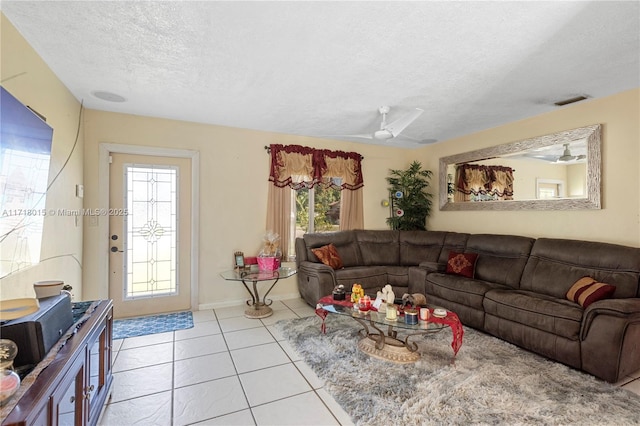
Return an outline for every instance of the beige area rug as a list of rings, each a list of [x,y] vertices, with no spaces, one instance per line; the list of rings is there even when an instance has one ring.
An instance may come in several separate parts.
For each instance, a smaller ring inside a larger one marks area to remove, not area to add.
[[[449,328],[418,340],[422,357],[416,364],[400,365],[368,357],[357,349],[359,324],[348,318],[329,315],[327,319],[327,335],[321,334],[319,317],[280,321],[275,325],[318,376],[325,381],[325,388],[358,425],[441,425],[445,424],[572,425],[640,425],[640,396],[563,365],[539,356],[481,332],[465,327],[464,343],[452,365],[451,334]]]

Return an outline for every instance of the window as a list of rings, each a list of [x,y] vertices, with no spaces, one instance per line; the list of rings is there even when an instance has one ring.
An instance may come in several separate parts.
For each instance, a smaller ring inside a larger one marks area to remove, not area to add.
[[[295,237],[302,237],[305,233],[320,232],[332,232],[340,230],[341,191],[336,188],[341,186],[341,178],[332,178],[327,180],[327,184],[316,185],[312,188],[304,188],[296,190],[292,190],[292,220],[292,232],[290,233],[291,239],[289,246],[289,255],[293,256]]]
[[[564,181],[560,180],[552,179],[545,179],[539,178],[536,180],[537,192],[537,199],[545,199],[564,198]]]

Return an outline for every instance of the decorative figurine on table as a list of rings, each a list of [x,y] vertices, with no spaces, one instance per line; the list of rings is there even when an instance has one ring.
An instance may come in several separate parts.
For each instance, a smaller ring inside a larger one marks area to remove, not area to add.
[[[351,300],[352,303],[356,304],[358,303],[360,298],[364,296],[364,290],[360,284],[356,283],[354,283],[352,287]]]
[[[382,290],[382,294],[383,298],[387,304],[394,304],[395,300],[395,294],[392,289],[391,285],[385,285]]]
[[[386,312],[386,319],[394,322],[397,318],[397,309],[394,303],[395,299],[395,294],[392,289],[391,285],[385,285],[382,290],[382,296],[385,301],[386,305],[383,312]]]
[[[378,310],[378,312],[385,313],[386,311],[386,302],[384,299],[382,291],[378,291],[376,297],[376,298],[373,302],[372,306]]]
[[[345,292],[344,285],[340,284],[334,288],[333,293],[332,291],[333,300],[339,300],[344,301],[345,299]]]
[[[422,294],[418,293],[411,294],[405,293],[402,297],[402,304],[403,308],[407,306],[413,307],[427,305],[426,297]]]

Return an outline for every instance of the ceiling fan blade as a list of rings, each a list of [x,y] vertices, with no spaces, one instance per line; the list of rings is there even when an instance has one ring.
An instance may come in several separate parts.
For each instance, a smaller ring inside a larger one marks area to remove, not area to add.
[[[413,142],[420,144],[428,144],[433,143],[437,141],[437,139],[420,139],[404,134],[402,134],[395,138],[395,140],[405,140]]]
[[[383,129],[388,131],[395,137],[397,136],[424,112],[424,110],[417,108],[415,110],[392,122],[386,125]]]
[[[353,134],[351,135],[323,135],[320,137],[327,138],[354,138],[369,139],[373,139],[373,135],[371,134]]]

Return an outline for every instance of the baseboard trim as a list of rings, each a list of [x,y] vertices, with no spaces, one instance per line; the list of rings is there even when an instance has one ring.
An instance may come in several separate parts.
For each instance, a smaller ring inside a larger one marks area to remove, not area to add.
[[[220,302],[208,303],[198,305],[198,310],[206,310],[237,306],[241,306],[245,304],[246,299],[242,298],[244,299],[239,299]],[[301,298],[301,295],[298,292],[294,293],[270,296],[268,299],[275,300],[284,300],[297,298]]]

